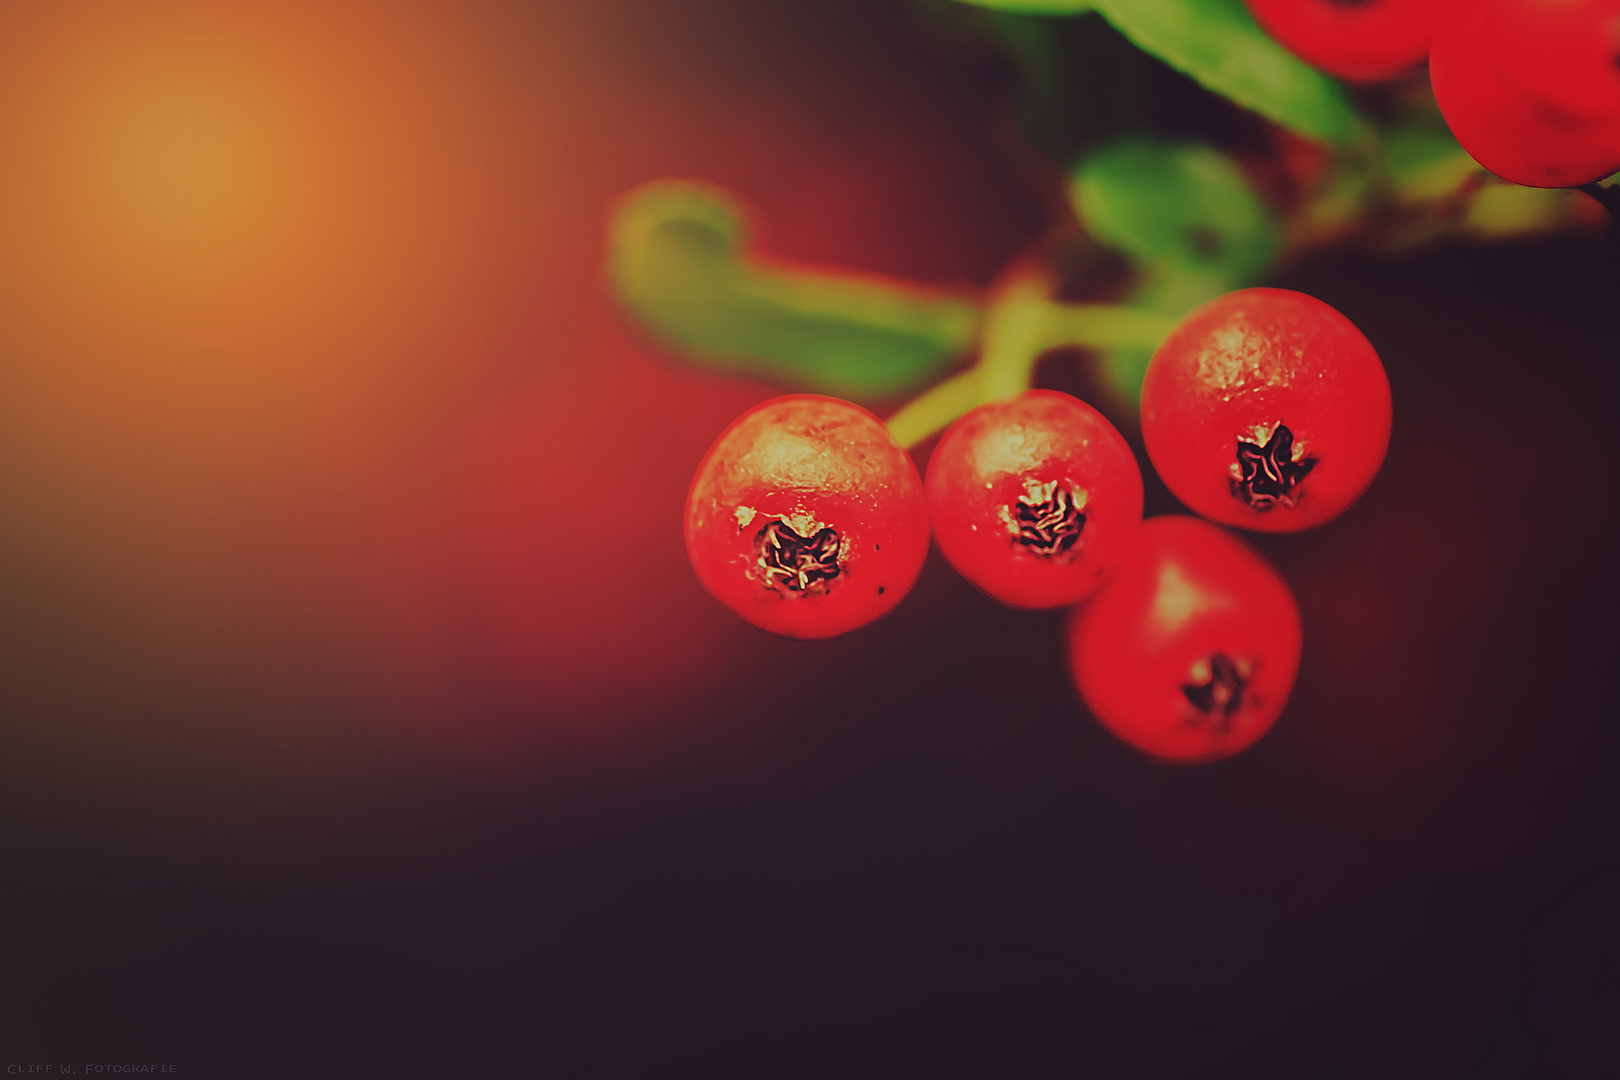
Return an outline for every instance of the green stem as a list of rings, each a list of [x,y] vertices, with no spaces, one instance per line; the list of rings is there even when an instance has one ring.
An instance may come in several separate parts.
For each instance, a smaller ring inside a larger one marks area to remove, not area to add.
[[[903,447],[911,448],[981,403],[981,368],[975,366],[942,381],[912,400],[891,416],[886,425],[894,437]]]
[[[998,295],[986,315],[979,361],[971,368],[934,386],[897,411],[887,423],[899,443],[911,448],[979,405],[1017,395],[1030,387],[1036,362],[1042,353],[1061,346],[1097,349],[1123,347],[1154,349],[1177,323],[1174,318],[1144,309],[1098,304],[1068,305],[1048,299],[1045,283],[1033,276],[1014,281]]]

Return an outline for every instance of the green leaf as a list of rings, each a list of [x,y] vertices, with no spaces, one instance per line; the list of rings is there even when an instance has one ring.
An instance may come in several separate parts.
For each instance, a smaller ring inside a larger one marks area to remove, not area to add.
[[[1140,280],[1126,301],[1131,305],[1178,319],[1200,304],[1261,278],[1278,250],[1279,230],[1267,206],[1241,169],[1226,154],[1197,144],[1167,144],[1132,138],[1112,145],[1087,159],[1071,176],[1070,199],[1088,234],[1128,256],[1138,268]],[[1099,370],[1107,387],[1133,409],[1139,401],[1141,381],[1153,351],[1140,348],[1114,348],[1099,352]]]
[[[1391,187],[1398,198],[1408,202],[1430,201],[1450,195],[1471,177],[1479,173],[1481,169],[1458,144],[1448,130],[1438,126],[1410,125],[1395,128],[1386,133],[1383,140],[1385,164]]]
[[[1091,5],[1132,42],[1225,97],[1303,135],[1326,141],[1348,143],[1357,139],[1362,123],[1343,85],[1305,64],[1268,36],[1253,19],[1242,0],[1091,0]]]
[[[1262,273],[1276,253],[1279,233],[1267,207],[1239,167],[1227,156],[1211,148],[1194,144],[1166,144],[1131,138],[1112,145],[1087,159],[1073,174],[1069,191],[1071,202],[1088,232],[1101,242],[1122,252],[1139,264],[1231,280],[1246,280]]]
[[[738,199],[719,188],[692,181],[666,180],[645,185],[622,198],[611,222],[607,270],[611,291],[631,316],[661,343],[704,367],[783,380],[800,387],[853,398],[879,398],[912,388],[974,346],[980,317],[979,305],[959,296],[872,279],[772,266],[746,255],[745,215]]]

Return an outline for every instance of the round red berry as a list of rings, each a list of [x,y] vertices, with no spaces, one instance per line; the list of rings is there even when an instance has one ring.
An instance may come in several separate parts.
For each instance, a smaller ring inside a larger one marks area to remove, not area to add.
[[[1351,506],[1371,482],[1385,457],[1391,425],[1391,399],[1387,376],[1373,347],[1348,319],[1328,305],[1305,293],[1258,287],[1223,295],[1188,314],[1156,350],[1143,379],[1141,413],[1144,441],[1153,464],[1168,488],[1194,512],[1220,522],[1266,532],[1291,532],[1323,523]]]
[[[1440,110],[1461,146],[1482,166],[1512,183],[1541,187],[1574,186],[1596,181],[1620,170],[1620,0],[1480,0],[1437,38],[1430,59],[1431,81]]]
[[[1216,526],[1183,515],[1149,519],[1140,527],[1135,552],[1094,598],[1072,610],[1067,628],[1071,672],[1084,703],[1104,726],[1128,744],[1159,759],[1189,763],[1213,760],[1234,754],[1256,741],[1277,721],[1292,688],[1301,652],[1301,622],[1291,591],[1274,569],[1248,547]]]
[[[1092,593],[1125,557],[1141,518],[1143,499],[1142,475],[1129,447],[1114,427],[1092,407],[1065,393],[1034,389],[1015,398],[979,406],[958,420],[941,438],[929,461],[925,486],[934,535],[946,558],[966,579],[997,600],[1016,607],[1036,609],[1070,604]]]
[[[875,416],[850,402],[817,395],[793,395],[770,400],[745,413],[720,436],[697,469],[686,503],[685,538],[690,560],[704,588],[745,620],[768,631],[795,638],[826,638],[863,626],[891,610],[912,587],[926,558],[929,536],[927,502],[915,463]]]
[[[1344,79],[1371,83],[1390,79],[1423,62],[1438,31],[1472,0],[1247,0],[1256,21],[1282,45],[1314,67]]]

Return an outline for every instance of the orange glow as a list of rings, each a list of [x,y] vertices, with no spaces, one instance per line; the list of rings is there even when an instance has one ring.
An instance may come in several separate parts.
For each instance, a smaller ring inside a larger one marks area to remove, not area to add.
[[[226,347],[284,365],[329,341],[386,325],[417,332],[455,296],[455,271],[476,259],[480,211],[470,191],[500,160],[490,120],[500,116],[496,89],[479,78],[475,20],[440,11],[393,19],[381,10],[280,4],[210,11],[189,6],[63,5],[14,6],[0,30],[0,68],[4,68],[0,138],[15,152],[0,183],[12,208],[0,268],[12,331],[39,341],[121,351],[156,346],[183,364],[190,349]]]
[[[446,493],[433,490],[434,453],[469,437],[457,430],[479,406],[480,379],[519,363],[538,378],[559,364],[557,312],[569,304],[556,285],[596,262],[594,213],[565,212],[567,131],[558,109],[564,66],[534,49],[541,35],[512,48],[514,11],[491,4],[70,3],[0,6],[0,346],[8,385],[0,409],[0,455],[23,464],[0,495],[12,528],[130,634],[141,667],[183,684],[223,665],[271,682],[311,677],[309,655],[347,670],[415,671],[387,620],[402,607],[428,611],[461,586],[442,550]],[[570,228],[587,238],[564,249],[554,239]]]
[[[871,113],[872,130],[827,129],[795,106],[657,68],[615,18],[589,4],[526,4],[503,0],[67,0],[0,6],[0,455],[0,521],[16,579],[40,582],[37,621],[61,623],[59,713],[29,720],[41,771],[124,770],[137,760],[198,784],[197,756],[215,754],[228,775],[308,766],[343,775],[389,747],[462,748],[480,763],[546,768],[563,745],[655,762],[691,738],[725,680],[760,667],[752,634],[705,596],[684,556],[679,516],[693,469],[719,430],[775,388],[692,373],[627,332],[602,295],[603,228],[618,197],[655,176],[709,175],[760,205],[768,255],[938,282],[983,281],[1006,257],[1003,242],[938,224],[982,217],[1005,178],[949,118]]]

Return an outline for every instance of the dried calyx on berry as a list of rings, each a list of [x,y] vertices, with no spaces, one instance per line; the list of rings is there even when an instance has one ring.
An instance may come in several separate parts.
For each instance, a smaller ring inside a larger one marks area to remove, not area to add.
[[[1295,440],[1293,432],[1279,420],[1272,430],[1257,426],[1249,441],[1241,437],[1236,440],[1236,460],[1230,468],[1232,495],[1256,510],[1263,512],[1279,507],[1293,509],[1302,496],[1301,485],[1317,463],[1317,459],[1306,454],[1303,443]]]
[[[1190,682],[1182,685],[1182,693],[1197,712],[1194,722],[1211,722],[1219,734],[1226,734],[1230,731],[1234,717],[1247,702],[1254,666],[1251,661],[1229,657],[1224,653],[1216,652],[1207,659],[1196,660],[1189,673]]]
[[[1089,494],[1082,489],[1054,480],[1043,483],[1031,478],[1024,481],[1025,491],[1010,504],[1001,507],[1001,516],[1014,542],[1037,557],[1055,560],[1066,560],[1072,556],[1085,528],[1086,516],[1083,512]]]
[[[838,533],[830,527],[823,527],[808,536],[802,534],[786,519],[777,519],[766,524],[757,535],[759,570],[769,586],[785,594],[801,594],[826,591],[830,583],[843,572],[844,545]]]

